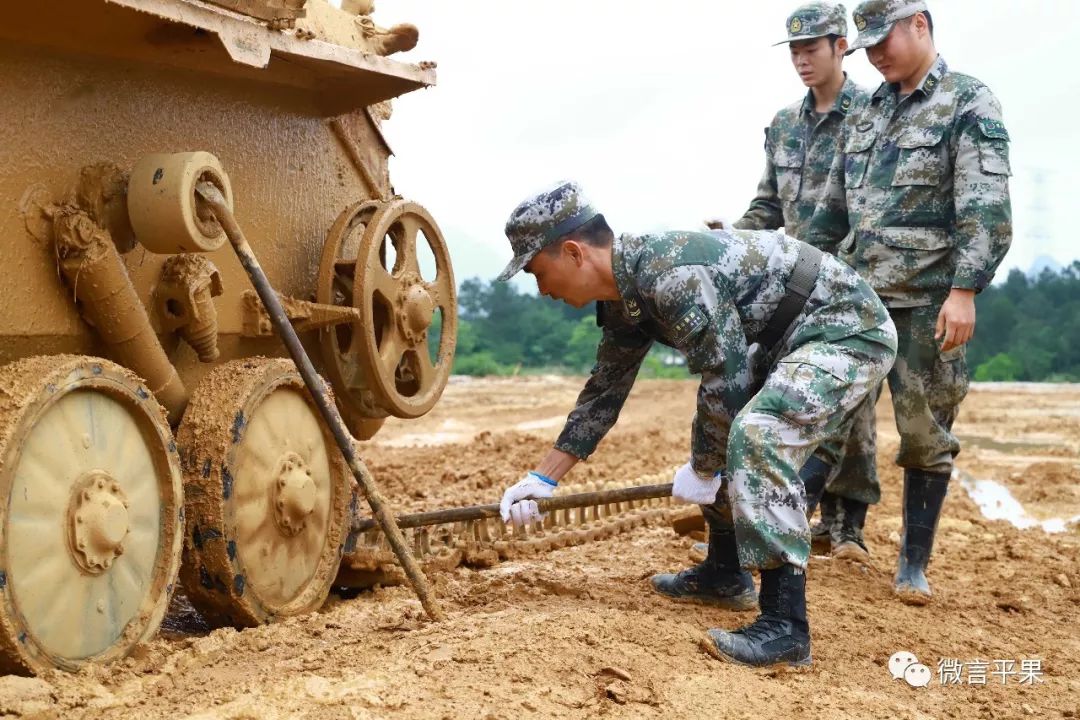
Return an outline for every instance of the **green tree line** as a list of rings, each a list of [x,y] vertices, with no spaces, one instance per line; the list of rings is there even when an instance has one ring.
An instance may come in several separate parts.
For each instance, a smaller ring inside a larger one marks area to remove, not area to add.
[[[1076,261],[1057,273],[1047,269],[1034,280],[1018,270],[1013,270],[1004,282],[991,286],[977,297],[977,326],[968,353],[968,362],[976,381],[1037,381],[1080,382],[1080,261]]]
[[[991,286],[977,297],[977,329],[968,351],[968,363],[974,379],[984,381],[1080,381],[1080,260],[1059,272],[1047,270],[1033,279],[1014,269],[1003,282]],[[549,299],[520,291],[512,284],[469,279],[459,287],[459,328],[454,373],[472,375],[494,375],[543,372],[587,373],[594,362],[599,333],[592,304],[580,310]],[[688,377],[684,366],[672,364],[674,353],[657,344],[641,369],[644,377]]]
[[[595,306],[591,304],[580,309],[543,297],[519,291],[513,284],[470,279],[461,284],[458,294],[459,315],[458,340],[453,372],[458,374],[475,375],[496,375],[544,372],[587,373],[594,363],[596,348],[602,333],[596,323]],[[655,346],[642,367],[642,377],[688,377],[684,366],[670,364],[674,354]]]

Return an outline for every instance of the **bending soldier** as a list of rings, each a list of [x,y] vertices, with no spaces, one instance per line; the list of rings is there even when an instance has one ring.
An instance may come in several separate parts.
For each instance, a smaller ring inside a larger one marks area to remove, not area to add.
[[[754,586],[748,568],[761,570],[760,614],[753,623],[736,631],[710,630],[703,640],[706,650],[722,659],[754,666],[810,663],[810,636],[805,604],[805,573],[811,543],[799,471],[819,443],[842,432],[857,405],[885,377],[894,359],[896,334],[884,306],[858,275],[834,258],[779,232],[676,232],[616,238],[604,218],[587,202],[577,184],[566,182],[521,202],[505,226],[515,256],[499,278],[503,281],[522,269],[534,275],[540,293],[579,307],[595,300],[603,330],[594,368],[555,445],[525,477],[505,491],[501,503],[504,520],[522,525],[541,519],[534,498],[551,496],[563,475],[592,452],[617,419],[640,366],[654,340],[685,353],[690,371],[702,375],[692,427],[690,460],[674,474],[674,495],[706,507],[714,548],[698,589],[723,607],[744,608],[754,602]],[[768,350],[771,360],[762,388],[753,393],[747,346],[755,340]],[[653,583],[667,582],[672,576],[658,576]]]

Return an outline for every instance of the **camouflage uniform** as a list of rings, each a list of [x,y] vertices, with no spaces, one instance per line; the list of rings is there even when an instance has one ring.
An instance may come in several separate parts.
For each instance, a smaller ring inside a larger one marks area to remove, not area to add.
[[[939,55],[913,92],[902,97],[899,85],[883,83],[872,97],[870,107],[856,119],[833,177],[845,187],[851,230],[838,255],[868,280],[888,307],[900,335],[897,361],[888,378],[901,443],[896,462],[904,468],[903,527],[894,591],[906,603],[924,605],[932,595],[926,572],[959,444],[951,429],[969,385],[964,345],[943,353],[934,338],[937,317],[952,288],[980,291],[990,283],[1011,242],[1009,137],[1002,122],[999,102],[978,79],[950,71]],[[883,41],[899,21],[928,10],[923,0],[868,0],[857,7],[853,17],[860,34],[851,49],[869,48]],[[855,423],[872,423],[872,415],[858,414]]]
[[[933,338],[937,315],[951,288],[981,290],[989,285],[1011,242],[1009,137],[1002,123],[1000,104],[986,86],[970,76],[950,71],[940,56],[914,93],[902,100],[898,87],[883,83],[873,95],[870,107],[856,119],[833,180],[845,188],[851,230],[839,248],[839,256],[865,278],[886,304],[900,334],[897,364],[888,379],[902,445],[897,460],[902,467],[949,474],[960,445],[950,430],[969,383],[963,346],[942,354]],[[877,0],[859,6],[901,4],[903,0]],[[872,421],[872,412],[858,421]]]
[[[830,174],[847,119],[859,113],[869,105],[870,93],[846,78],[832,110],[816,122],[813,117],[815,98],[810,90],[801,101],[780,110],[765,131],[766,165],[755,196],[746,212],[733,226],[738,229],[760,230],[784,228],[786,233],[833,255],[848,229],[847,212],[843,190],[829,183]]]
[[[809,553],[809,534],[798,471],[820,442],[841,432],[856,405],[882,380],[893,363],[896,334],[883,305],[864,281],[836,259],[824,255],[812,295],[779,348],[763,388],[753,392],[747,346],[765,327],[786,290],[785,285],[795,265],[801,243],[778,232],[733,231],[709,233],[671,233],[617,238],[612,250],[612,266],[621,301],[597,303],[603,331],[596,364],[555,446],[577,457],[586,459],[614,424],[652,341],[659,341],[686,354],[690,371],[701,374],[697,409],[692,428],[692,465],[702,476],[725,469],[725,490],[719,494],[716,509],[737,534],[739,559],[745,567],[772,568],[787,564],[805,568]]]
[[[813,117],[815,103],[812,90],[801,101],[780,110],[765,131],[766,165],[755,197],[747,211],[733,226],[740,229],[784,229],[786,233],[835,256],[839,244],[848,232],[848,220],[843,188],[829,181],[841,139],[851,120],[869,105],[870,93],[846,77],[832,111],[816,122]],[[828,487],[831,493],[870,504],[877,503],[881,496],[876,467],[875,425],[861,422],[852,426],[851,434],[844,440],[836,439],[822,444],[817,453],[828,465],[837,469]],[[789,20],[789,33],[799,17],[799,24],[793,33],[802,33],[811,23],[797,11]],[[845,21],[842,26],[819,28],[846,36]],[[871,418],[877,397],[875,392],[867,401]],[[842,4],[839,8],[842,20],[844,10]]]

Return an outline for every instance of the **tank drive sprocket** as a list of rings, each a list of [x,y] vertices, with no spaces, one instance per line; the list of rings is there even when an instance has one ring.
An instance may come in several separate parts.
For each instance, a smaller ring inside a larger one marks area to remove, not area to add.
[[[73,671],[88,663],[104,663],[123,657],[137,644],[154,637],[166,612],[180,564],[183,530],[182,479],[179,455],[163,410],[137,375],[107,360],[85,356],[57,355],[26,358],[0,368],[0,495],[8,500],[0,506],[0,672],[38,672],[55,668]]]
[[[356,273],[364,272],[354,289],[354,306],[360,310],[366,332],[358,336],[357,353],[379,405],[396,417],[415,418],[427,413],[439,398],[449,377],[456,345],[457,319],[456,287],[447,246],[441,232],[428,212],[418,204],[403,200],[394,200],[382,206],[367,225],[358,248]],[[435,260],[434,278],[428,281],[422,274],[419,257],[420,243],[426,241]],[[441,315],[438,348],[433,347],[433,325],[437,309]],[[394,262],[386,261],[392,246]]]
[[[375,404],[375,396],[368,384],[353,345],[354,334],[364,332],[361,324],[340,324],[320,330],[319,339],[324,361],[324,373],[334,388],[338,406],[353,435],[363,441],[374,436],[385,422],[389,412]],[[378,201],[361,201],[353,204],[340,213],[329,233],[323,247],[316,287],[316,302],[352,308],[358,246],[368,223],[382,204]]]
[[[456,287],[446,241],[429,213],[417,203],[398,199],[387,202],[370,201],[354,204],[339,216],[324,247],[317,293],[318,302],[356,307],[360,312],[360,322],[323,331],[322,340],[327,370],[342,405],[354,415],[364,417],[393,416],[412,419],[428,412],[441,395],[450,374],[456,342],[457,320]],[[427,243],[435,268],[424,268],[433,278],[425,278],[420,262],[420,243]]]
[[[188,527],[184,540],[184,561],[180,577],[191,600],[210,622],[223,625],[251,626],[316,610],[325,600],[338,568],[347,530],[353,480],[342,456],[324,425],[292,361],[282,359],[252,358],[225,363],[208,374],[197,387],[176,435],[183,459]]]

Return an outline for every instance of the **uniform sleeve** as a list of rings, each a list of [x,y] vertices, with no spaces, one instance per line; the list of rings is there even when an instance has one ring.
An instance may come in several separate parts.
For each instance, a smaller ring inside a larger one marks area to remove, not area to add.
[[[728,433],[731,421],[752,395],[752,382],[748,348],[741,319],[730,295],[716,285],[709,270],[700,265],[686,265],[672,268],[659,277],[655,290],[655,301],[660,321],[673,330],[672,335],[676,345],[686,356],[689,370],[702,375],[692,433],[692,466],[700,473],[707,474],[725,468]]]
[[[598,444],[616,422],[642,363],[653,341],[638,328],[610,317],[604,324],[602,336],[597,349],[597,359],[589,377],[555,444],[556,448],[584,460],[593,453]]]
[[[760,230],[767,229],[777,229],[784,224],[782,207],[778,194],[778,190],[775,165],[773,159],[773,146],[770,136],[770,129],[768,126],[765,130],[765,150],[766,160],[765,169],[758,186],[757,193],[744,215],[733,224],[736,229]]]
[[[983,91],[962,110],[958,132],[954,181],[955,231],[955,246],[959,256],[951,287],[980,291],[988,286],[1011,244],[1012,236],[1012,220],[1008,178],[1011,174],[1009,159],[1009,136],[1001,120],[1000,104],[989,91]]]
[[[725,376],[721,373],[706,372],[702,374],[697,396],[697,406],[691,430],[691,464],[702,475],[711,475],[727,467],[727,448],[731,422],[738,410],[730,407],[727,401],[727,384]]]

